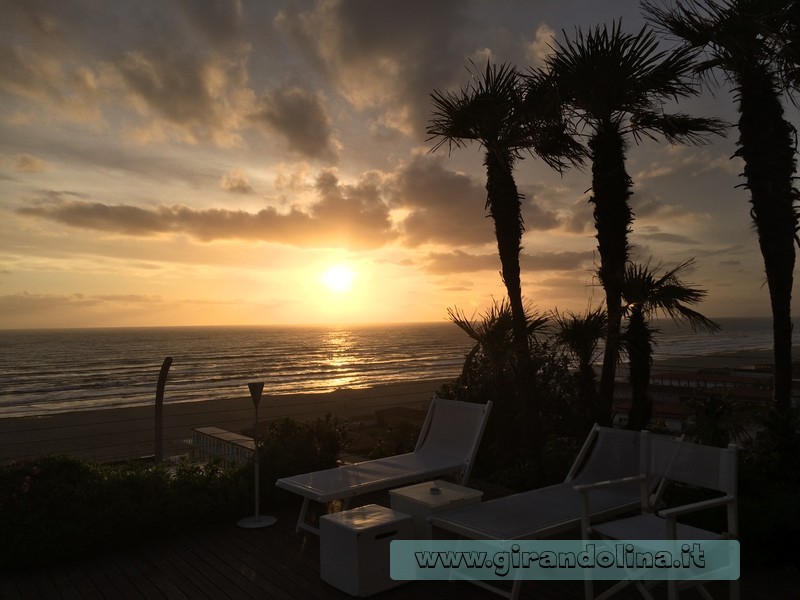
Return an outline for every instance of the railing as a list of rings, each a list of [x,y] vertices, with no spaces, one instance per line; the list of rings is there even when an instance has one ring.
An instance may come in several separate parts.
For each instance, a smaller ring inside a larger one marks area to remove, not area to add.
[[[93,462],[112,462],[154,456],[155,450],[154,406],[137,407],[82,411],[37,417],[18,417],[0,418],[0,464],[30,459],[49,454],[67,454]],[[341,420],[373,420],[377,410],[398,406],[425,408],[442,381],[422,381],[369,389],[336,391],[332,394],[305,394],[285,396],[263,396],[259,417],[261,422],[290,418],[303,421],[313,420],[329,413]],[[191,447],[185,442],[192,437],[193,429],[211,426],[238,433],[253,426],[254,412],[250,397],[241,397],[223,401],[180,403],[164,402],[162,431],[164,458],[189,454]]]

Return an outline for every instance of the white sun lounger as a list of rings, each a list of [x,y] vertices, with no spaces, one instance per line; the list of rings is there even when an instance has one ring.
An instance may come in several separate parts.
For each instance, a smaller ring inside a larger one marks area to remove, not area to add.
[[[642,479],[662,478],[666,481],[678,482],[694,488],[721,493],[715,497],[686,505],[668,507],[653,513],[653,504],[644,496],[638,514],[596,524],[592,523],[590,515],[584,514],[583,530],[587,539],[590,533],[606,539],[621,540],[711,540],[737,539],[738,533],[737,482],[738,478],[737,447],[731,443],[726,449],[673,440],[653,439],[648,469],[641,474]],[[724,509],[727,517],[726,532],[708,530],[679,522],[678,517],[714,507]],[[703,598],[711,599],[710,595],[701,585],[707,581],[688,578],[684,580],[671,579],[666,582],[669,600],[677,600],[680,588],[700,586],[698,591]],[[600,600],[609,597],[630,584],[635,585],[646,599],[654,597],[649,590],[659,582],[645,582],[634,579],[619,582],[596,598]],[[738,599],[740,594],[738,579],[730,581],[727,598]],[[594,494],[596,487],[587,485],[580,488],[581,493],[589,499]],[[593,583],[588,579],[585,588],[585,598],[594,598]],[[728,579],[730,565],[722,565],[719,579]]]
[[[575,490],[576,486],[610,480],[619,481],[620,485],[596,491],[591,495],[588,511],[595,519],[605,518],[631,511],[640,505],[643,491],[639,475],[647,461],[648,437],[654,434],[607,428],[594,425],[571,469],[563,483],[532,490],[465,507],[437,513],[429,519],[432,525],[467,539],[491,539],[504,540],[545,538],[571,531],[579,532],[582,518],[582,494]],[[476,583],[510,598],[518,598],[521,580],[516,580],[510,593],[481,582]]]
[[[310,501],[325,503],[335,500],[344,500],[371,492],[394,488],[430,478],[453,476],[462,484],[466,483],[493,403],[482,404],[462,402],[434,397],[413,452],[280,479],[276,482],[276,486],[304,497],[297,525],[297,531],[304,529],[317,534],[319,530],[306,522],[306,514]]]

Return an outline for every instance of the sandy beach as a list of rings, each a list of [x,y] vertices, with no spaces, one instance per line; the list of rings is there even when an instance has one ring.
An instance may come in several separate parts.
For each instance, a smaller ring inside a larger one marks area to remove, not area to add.
[[[47,454],[67,454],[98,462],[153,455],[155,444],[154,406],[72,412],[36,417],[19,417],[0,419],[0,464]],[[392,384],[362,389],[346,389],[317,394],[264,395],[259,405],[259,421],[284,418],[313,419],[329,413],[341,419],[350,419],[362,416],[372,418],[377,409],[400,406],[425,408],[434,392],[447,380],[427,380]],[[163,436],[165,457],[186,451],[185,439],[191,437],[193,427],[214,426],[237,432],[253,425],[254,409],[250,396],[204,402],[170,403],[167,393],[163,411]]]
[[[42,455],[66,453],[89,460],[100,461],[120,460],[153,454],[155,447],[154,406],[83,411],[34,417],[17,417],[0,419],[0,464]],[[425,408],[433,393],[448,380],[441,379],[400,383],[361,389],[345,389],[318,394],[264,395],[259,407],[259,421],[288,417],[299,419],[313,419],[329,413],[341,419],[373,418],[377,409],[401,406]],[[202,402],[170,403],[168,393],[164,407],[163,435],[165,456],[180,454],[186,450],[185,440],[191,437],[193,427],[214,426],[236,432],[252,426],[254,415],[253,405],[249,396]],[[670,358],[654,362],[653,371],[692,370],[715,368],[745,368],[772,363],[771,350],[744,351],[703,356]]]

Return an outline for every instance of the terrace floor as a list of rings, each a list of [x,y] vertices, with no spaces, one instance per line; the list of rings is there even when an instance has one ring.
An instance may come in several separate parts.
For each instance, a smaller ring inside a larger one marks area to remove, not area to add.
[[[31,571],[0,574],[0,598],[7,600],[66,599],[251,599],[292,599],[296,598],[343,599],[352,597],[320,580],[319,539],[315,536],[295,533],[296,507],[273,513],[279,518],[275,526],[259,529],[241,529],[234,523],[220,524],[169,539],[156,541],[144,546]],[[419,581],[408,583],[373,596],[376,600],[487,599],[500,597],[467,582]],[[742,598],[746,600],[800,598],[800,575],[796,571],[744,572],[742,579]],[[522,587],[522,598],[549,600],[578,600],[583,598],[582,582],[550,582],[528,581]],[[720,582],[712,584],[722,598],[727,598],[727,585]],[[638,592],[629,587],[619,598],[639,598]],[[701,597],[690,589],[680,597],[689,599]]]

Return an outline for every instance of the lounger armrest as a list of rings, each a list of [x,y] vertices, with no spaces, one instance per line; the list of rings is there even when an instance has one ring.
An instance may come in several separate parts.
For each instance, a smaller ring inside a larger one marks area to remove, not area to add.
[[[733,503],[737,499],[733,496],[727,495],[722,497],[710,499],[676,507],[660,510],[658,515],[666,519],[673,519],[682,515],[697,511]]]
[[[591,532],[591,517],[589,507],[590,503],[589,498],[591,491],[605,489],[625,484],[639,483],[642,505],[646,507],[647,499],[647,487],[648,477],[645,473],[640,475],[632,476],[584,484],[574,485],[573,490],[581,494],[581,524],[582,534],[585,539],[589,539]]]
[[[642,474],[638,475],[596,482],[585,484],[581,484],[573,486],[574,491],[584,494],[596,489],[601,489],[624,484],[645,481],[648,475]]]

